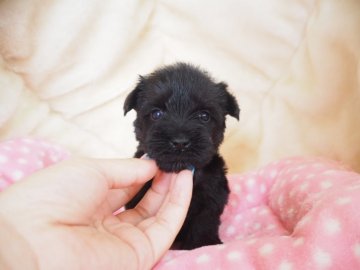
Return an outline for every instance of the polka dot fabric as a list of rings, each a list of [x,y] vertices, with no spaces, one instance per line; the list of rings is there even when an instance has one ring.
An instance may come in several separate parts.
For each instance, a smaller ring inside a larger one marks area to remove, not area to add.
[[[22,138],[11,140],[0,143],[0,191],[4,190],[8,186],[18,181],[36,171],[58,162],[68,157],[68,153],[59,147],[42,140],[30,138]]]
[[[275,270],[316,269],[360,269],[360,176],[337,163],[320,159],[292,158],[273,163],[260,170],[240,175],[233,175],[229,176],[231,192],[228,204],[223,214],[220,235],[224,245],[208,246],[189,251],[168,251],[162,260],[157,264],[156,269],[263,269]]]

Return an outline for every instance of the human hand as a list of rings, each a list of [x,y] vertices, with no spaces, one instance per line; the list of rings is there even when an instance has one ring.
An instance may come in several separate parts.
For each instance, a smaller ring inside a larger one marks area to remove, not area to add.
[[[68,160],[38,172],[9,188],[0,194],[0,269],[7,269],[106,269],[150,269],[171,245],[182,225],[190,203],[192,190],[192,179],[191,172],[186,170],[176,174],[160,173],[154,161],[134,159],[120,160]],[[153,185],[136,208],[114,215],[112,214],[132,198],[144,183],[154,177]]]

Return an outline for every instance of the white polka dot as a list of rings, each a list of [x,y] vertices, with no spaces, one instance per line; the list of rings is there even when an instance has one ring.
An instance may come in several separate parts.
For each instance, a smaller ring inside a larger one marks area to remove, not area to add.
[[[276,170],[272,170],[270,173],[270,175],[271,179],[275,178],[277,175],[277,171]]]
[[[360,259],[360,243],[358,243],[354,245],[353,248],[354,255],[359,259]]]
[[[11,177],[16,181],[17,181],[24,177],[24,173],[23,172],[19,170],[16,170],[11,173]]]
[[[226,246],[222,244],[220,244],[215,247],[219,250],[221,250],[225,249]]]
[[[171,260],[174,256],[171,254],[173,253],[167,252],[163,257],[162,259],[165,261],[167,260]]]
[[[261,224],[259,223],[255,223],[253,226],[254,231],[255,230],[259,230],[261,228]]]
[[[322,181],[320,185],[322,189],[327,189],[333,186],[333,183],[328,181]]]
[[[254,178],[250,178],[250,179],[246,181],[246,185],[248,188],[252,188],[255,184],[256,182]]]
[[[2,148],[7,151],[11,151],[12,149],[12,147],[8,146],[3,146]]]
[[[291,209],[288,209],[287,213],[287,217],[290,219],[294,217],[296,212],[294,208],[289,208]]]
[[[299,175],[296,174],[292,176],[291,180],[292,182],[297,180],[298,178],[299,180]]]
[[[20,165],[24,165],[28,163],[28,161],[27,160],[23,158],[19,158],[17,161],[17,163],[22,164]]]
[[[351,198],[349,197],[341,197],[336,200],[336,204],[341,205],[345,205],[351,202]]]
[[[269,210],[265,208],[263,210],[262,208],[259,212],[259,215],[262,216],[269,214]]]
[[[259,250],[259,254],[262,256],[266,256],[272,253],[274,249],[274,246],[272,244],[268,243],[266,244],[264,244]]]
[[[312,218],[308,215],[304,217],[298,222],[298,227],[302,227],[309,223],[309,222],[311,219]]]
[[[24,146],[25,147],[23,147],[19,150],[24,153],[30,153],[30,149],[29,148]]]
[[[268,230],[272,230],[276,228],[277,227],[273,224],[268,224],[270,225],[267,225],[266,229]]]
[[[8,160],[8,158],[6,156],[2,155],[0,155],[0,164],[3,164],[7,162]]]
[[[202,264],[206,263],[210,261],[210,256],[207,254],[204,254],[200,255],[200,256],[196,258],[196,263],[198,264]]]
[[[280,264],[278,269],[281,270],[292,270],[293,268],[291,263],[287,261],[282,261],[281,264]]]
[[[227,259],[231,261],[238,260],[241,258],[241,253],[236,251],[233,251],[227,254]]]
[[[329,253],[326,252],[320,249],[317,249],[313,255],[313,258],[315,262],[319,267],[323,268],[327,268],[331,266],[332,264],[332,259]]]
[[[164,262],[165,267],[166,266],[171,266],[175,264],[175,260],[172,260],[171,258],[167,260]]]
[[[233,188],[233,190],[237,193],[239,193],[241,190],[241,186],[239,184],[235,184]]]
[[[234,234],[236,231],[235,227],[233,226],[229,226],[226,231],[226,235],[229,236],[234,235]]]
[[[232,207],[236,207],[238,204],[239,203],[235,200],[231,200],[230,203],[230,204]]]
[[[304,191],[308,188],[309,184],[308,182],[304,182],[304,183],[300,185],[300,190],[303,191]]]
[[[341,230],[340,222],[338,220],[334,219],[327,219],[325,222],[324,227],[325,231],[329,234],[334,234],[340,232]]]
[[[247,241],[246,242],[247,245],[252,245],[256,243],[257,241],[257,239],[255,238],[253,238]]]
[[[323,167],[323,164],[321,163],[316,163],[312,165],[314,169],[315,168],[319,168]]]
[[[250,194],[249,193],[246,197],[246,200],[249,202],[254,202],[254,197]]]
[[[304,244],[304,238],[302,237],[297,238],[294,242],[293,245],[295,247],[296,247],[300,246]]]
[[[234,219],[237,221],[239,221],[243,219],[242,215],[241,214],[237,214]]]
[[[306,168],[306,165],[301,165],[297,167],[296,166],[295,170],[300,171]]]
[[[306,179],[311,179],[315,177],[315,175],[313,174],[308,174],[306,177]]]
[[[260,193],[264,194],[266,191],[266,185],[265,184],[261,184],[260,187]]]

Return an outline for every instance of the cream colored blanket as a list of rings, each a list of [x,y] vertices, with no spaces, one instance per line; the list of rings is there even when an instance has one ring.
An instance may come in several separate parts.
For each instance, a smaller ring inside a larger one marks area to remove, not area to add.
[[[134,86],[139,74],[145,74],[162,65],[180,61],[190,62],[208,70],[216,80],[225,80],[238,99],[242,110],[240,122],[228,118],[228,128],[222,150],[231,171],[244,171],[285,156],[323,156],[342,161],[360,172],[360,0],[262,0],[258,1],[236,0],[215,1],[201,0],[196,1],[84,0],[27,0],[1,0],[0,8],[0,139],[28,136],[41,137],[61,144],[75,154],[96,157],[130,157],[136,148],[132,124],[134,113],[124,118],[122,108],[124,99]]]

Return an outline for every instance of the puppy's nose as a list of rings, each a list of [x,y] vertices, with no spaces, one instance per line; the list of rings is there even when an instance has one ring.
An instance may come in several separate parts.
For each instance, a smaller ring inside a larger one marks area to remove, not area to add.
[[[190,141],[186,138],[180,137],[182,138],[175,138],[170,141],[171,146],[175,149],[178,150],[183,151],[188,148],[191,144]]]

